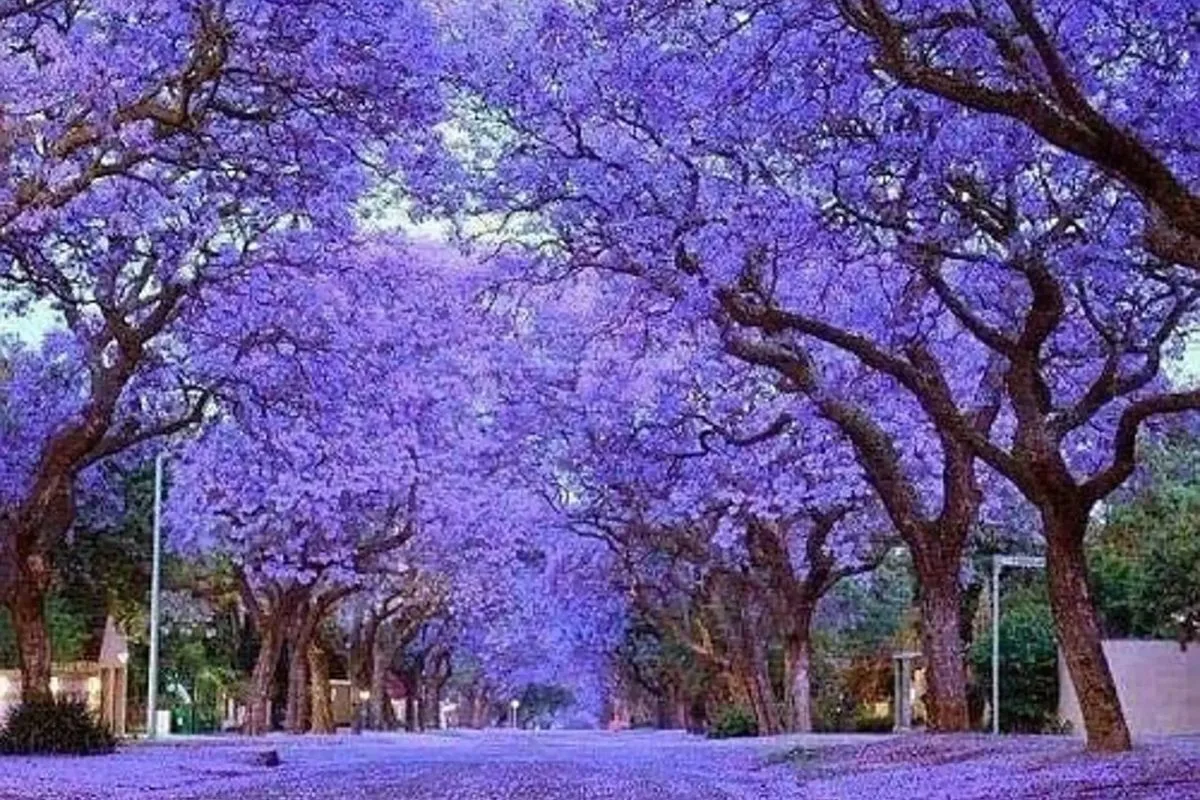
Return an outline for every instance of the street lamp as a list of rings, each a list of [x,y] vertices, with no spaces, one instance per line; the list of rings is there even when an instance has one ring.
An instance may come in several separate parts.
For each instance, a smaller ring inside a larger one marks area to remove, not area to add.
[[[517,728],[517,713],[520,706],[520,702],[518,699],[514,699],[510,702],[511,718],[511,725],[514,730]]]
[[[165,453],[160,451],[155,459],[152,564],[150,610],[150,629],[147,704],[147,737],[153,739],[157,737],[156,713],[158,682],[159,650],[159,602],[160,598],[162,487]]]
[[[992,594],[992,732],[997,735],[1000,733],[999,720],[999,627],[1000,605],[999,584],[1003,567],[1020,568],[1045,568],[1046,561],[1044,557],[1036,556],[1013,556],[995,555],[993,559]]]

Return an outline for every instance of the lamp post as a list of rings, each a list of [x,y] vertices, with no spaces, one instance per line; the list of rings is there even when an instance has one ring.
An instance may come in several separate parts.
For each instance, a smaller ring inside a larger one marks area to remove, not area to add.
[[[999,587],[1001,572],[1004,567],[1037,569],[1045,567],[1045,558],[1037,556],[1013,556],[995,555],[993,559],[992,592],[992,732],[996,735],[1000,734],[999,718],[999,628],[1000,602]]]
[[[150,611],[150,631],[147,700],[147,735],[151,740],[157,737],[156,715],[157,705],[159,653],[159,616],[161,556],[161,530],[163,469],[165,454],[159,451],[155,459],[152,561]]]
[[[511,718],[511,725],[514,730],[517,728],[517,714],[520,706],[520,702],[518,699],[514,699],[510,702]]]

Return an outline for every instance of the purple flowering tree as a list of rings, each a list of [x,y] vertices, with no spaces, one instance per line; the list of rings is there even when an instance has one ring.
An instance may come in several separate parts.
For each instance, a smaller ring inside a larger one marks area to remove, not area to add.
[[[836,429],[773,383],[771,375],[721,351],[720,339],[711,339],[686,320],[662,315],[649,332],[621,297],[584,279],[559,283],[557,296],[536,301],[522,332],[538,392],[526,412],[513,402],[507,413],[537,418],[537,425],[522,443],[528,471],[560,518],[553,525],[603,544],[604,558],[592,556],[593,572],[601,562],[631,606],[627,610],[655,623],[721,679],[725,696],[755,714],[761,731],[810,730],[809,629],[820,598],[842,578],[871,568],[883,550],[892,527],[874,500],[849,447],[837,438]],[[785,691],[777,698],[768,671],[767,644],[782,646]],[[675,697],[675,711],[687,713],[682,698]]]
[[[428,558],[415,559],[412,538],[435,535],[451,551],[453,524],[463,513],[453,499],[472,482],[471,461],[475,438],[472,375],[476,345],[489,334],[485,318],[473,304],[475,280],[469,268],[446,253],[383,236],[312,258],[315,263],[288,282],[276,272],[269,295],[255,291],[236,317],[251,330],[265,330],[271,346],[246,356],[247,380],[234,383],[220,411],[184,449],[175,470],[169,530],[176,546],[187,554],[227,557],[238,570],[244,600],[262,641],[251,684],[249,731],[264,732],[272,677],[286,642],[290,654],[287,728],[302,733],[310,726],[309,652],[317,628],[350,596],[366,592],[371,611],[366,620],[376,629],[410,606],[411,584],[427,584]],[[289,310],[268,329],[254,322],[255,307]],[[382,650],[369,635],[363,655],[374,659]],[[412,635],[428,615],[416,615]]]
[[[10,3],[0,14],[0,37],[8,54],[0,71],[0,172],[0,290],[5,314],[47,311],[56,330],[42,345],[5,353],[4,416],[19,419],[20,431],[4,451],[0,500],[0,595],[17,628],[26,699],[48,696],[50,658],[42,603],[53,573],[50,552],[74,518],[78,478],[93,464],[194,426],[229,385],[246,376],[244,358],[280,344],[267,329],[246,330],[241,299],[263,289],[299,232],[317,252],[351,229],[353,205],[385,166],[416,182],[430,164],[429,130],[438,113],[437,94],[427,78],[434,59],[422,12],[409,4],[243,1],[225,3],[97,2]],[[229,291],[240,296],[223,309]]]
[[[997,475],[1013,483],[1041,517],[1059,637],[1083,706],[1090,746],[1124,750],[1129,741],[1087,594],[1081,543],[1090,511],[1135,468],[1138,436],[1155,417],[1196,408],[1196,393],[1170,386],[1161,368],[1177,349],[1194,309],[1196,148],[1189,142],[1197,68],[1186,3],[1161,3],[1153,20],[1120,0],[1091,4],[1015,1],[986,7],[962,3],[813,2],[749,9],[736,4],[632,4],[588,10],[548,1],[518,18],[498,7],[454,20],[465,41],[506,41],[509,47],[464,48],[457,89],[484,142],[466,157],[479,211],[506,210],[491,239],[534,251],[541,278],[588,272],[660,299],[647,325],[677,314],[711,326],[728,352],[776,373],[783,391],[803,398],[849,442],[877,497],[912,551],[918,569],[937,730],[965,727],[957,581],[965,538],[986,497],[981,483]]]
[[[698,326],[711,339],[690,362],[701,376],[727,355],[779,372],[778,354],[760,340],[741,335],[732,311],[735,294],[713,291],[726,281],[735,286],[742,260],[768,261],[769,252],[746,240],[754,233],[766,234],[780,224],[755,216],[741,228],[725,217],[758,209],[739,183],[720,174],[712,179],[674,144],[688,138],[691,122],[730,100],[720,96],[734,76],[723,71],[741,65],[718,63],[709,68],[695,56],[703,50],[659,52],[658,31],[624,27],[602,14],[591,20],[568,20],[563,9],[551,8],[527,30],[505,17],[493,23],[521,43],[523,70],[556,74],[559,81],[544,92],[522,72],[489,72],[492,61],[468,60],[469,97],[496,104],[507,117],[510,151],[500,170],[484,172],[478,195],[482,202],[523,211],[498,234],[543,243],[554,276],[597,272],[610,275],[614,287],[600,294],[622,314],[648,318],[657,326]],[[844,358],[829,365],[834,393],[814,377],[797,383],[797,371],[783,372],[782,392],[806,396],[796,414],[807,414],[812,403],[837,436],[848,441],[896,528],[913,550],[922,588],[925,651],[930,668],[931,724],[937,730],[959,730],[968,726],[965,675],[959,636],[961,554],[981,501],[972,452],[938,433],[917,405],[897,394],[891,386]],[[578,61],[575,26],[614,26],[621,46]],[[998,404],[993,392],[978,395],[975,425],[985,429],[993,422]],[[570,90],[594,82],[601,74],[608,82],[610,97]],[[684,71],[699,81],[696,96],[680,95],[675,89]],[[556,171],[568,175],[573,191],[563,192],[545,176]],[[647,381],[687,389],[687,380],[659,376]],[[856,309],[862,318],[885,319],[879,312]],[[639,109],[631,120],[618,105]],[[643,281],[656,291],[648,296],[638,286]],[[887,305],[891,297],[863,297]],[[693,240],[712,251],[686,247]],[[649,58],[645,68],[629,66]],[[681,35],[692,35],[684,20]],[[544,214],[530,223],[531,212]],[[520,36],[536,38],[536,47]]]

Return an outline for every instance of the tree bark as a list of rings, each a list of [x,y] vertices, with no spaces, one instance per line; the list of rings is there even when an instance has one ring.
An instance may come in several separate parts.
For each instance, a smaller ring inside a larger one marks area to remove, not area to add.
[[[783,732],[784,726],[770,677],[765,642],[757,638],[751,650],[754,657],[752,665],[753,686],[757,704],[760,710],[759,731],[761,735],[777,735]]]
[[[421,705],[420,714],[422,725],[422,730],[437,730],[440,726],[440,698],[442,689],[436,677],[426,681],[421,696]]]
[[[368,712],[368,728],[375,730],[382,730],[388,727],[387,705],[388,701],[386,689],[386,676],[390,666],[392,653],[390,649],[384,645],[388,636],[378,635],[374,637],[371,656],[370,693]]]
[[[733,665],[733,683],[737,688],[735,696],[735,703],[743,706],[754,716],[759,735],[773,735],[781,732],[777,713],[771,691],[765,663],[760,665],[751,659]]]
[[[319,734],[333,734],[336,729],[332,705],[331,692],[329,654],[319,637],[314,637],[308,651],[309,669],[311,678],[312,732]]]
[[[260,629],[261,643],[254,669],[251,676],[246,733],[250,735],[260,735],[269,731],[271,722],[269,712],[275,670],[281,656],[284,643],[284,638],[281,620],[276,619],[265,622]]]
[[[45,610],[46,593],[31,582],[21,582],[14,588],[9,608],[18,647],[22,680],[22,701],[27,703],[49,699],[52,695],[50,690],[52,661],[51,645]]]
[[[359,620],[355,623],[348,660],[348,669],[352,703],[357,710],[362,704],[359,698],[362,691],[371,689],[372,685],[371,673],[374,661],[374,652],[378,626],[376,617],[368,612],[366,621]]]
[[[295,629],[290,644],[288,671],[288,693],[285,720],[285,727],[290,733],[299,734],[307,732],[311,718],[311,701],[309,665],[309,652],[315,628],[315,611],[306,611],[304,618],[300,620]]]
[[[1087,570],[1083,544],[1088,517],[1076,511],[1065,510],[1058,513],[1050,512],[1043,515],[1044,528],[1048,545],[1047,569],[1051,603],[1055,619],[1057,635],[1079,702],[1089,749],[1107,752],[1123,751],[1131,749],[1131,739],[1111,672],[1102,647],[1101,631],[1087,585]]]
[[[416,693],[414,686],[405,697],[405,715],[404,726],[406,731],[412,733],[418,732],[420,729],[419,698]]]
[[[787,692],[788,731],[796,733],[810,733],[813,727],[811,704],[811,676],[810,672],[811,656],[810,640],[806,637],[802,639],[793,639],[789,644],[785,665],[785,688]]]
[[[460,713],[460,722],[467,727],[474,729],[482,729],[488,725],[488,701],[489,691],[485,684],[476,683],[470,687],[466,694],[465,707]]]
[[[927,690],[926,694],[927,726],[931,732],[953,732],[969,730],[969,722],[965,669],[960,631],[961,605],[961,591],[958,581],[959,564],[957,558],[944,565],[918,567],[922,633],[922,647],[926,665]]]

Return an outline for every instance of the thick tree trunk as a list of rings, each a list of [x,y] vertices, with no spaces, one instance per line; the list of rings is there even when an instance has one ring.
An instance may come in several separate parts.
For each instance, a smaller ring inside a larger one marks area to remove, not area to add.
[[[781,732],[781,728],[771,692],[769,679],[766,673],[766,663],[760,664],[750,662],[735,665],[735,682],[740,685],[738,693],[744,700],[745,707],[754,717],[760,735],[773,735]]]
[[[46,594],[32,582],[23,581],[14,588],[9,608],[18,648],[22,682],[22,702],[32,702],[47,699],[51,696],[51,645],[45,610]]]
[[[361,725],[370,726],[370,721],[366,718],[369,711],[369,704],[366,708],[360,698],[361,692],[372,690],[372,669],[374,661],[374,651],[378,627],[374,615],[370,615],[365,623],[361,621],[356,622],[352,638],[348,661],[348,671],[350,682],[351,702],[354,709],[354,715]]]
[[[926,666],[927,690],[926,694],[927,728],[934,732],[952,732],[969,730],[969,724],[965,668],[960,631],[961,605],[961,591],[958,581],[959,564],[956,559],[942,567],[918,569],[922,630],[922,643]]]
[[[413,733],[420,731],[419,699],[414,687],[410,687],[405,699],[405,716],[404,725],[406,732]]]
[[[1099,751],[1122,751],[1131,749],[1131,740],[1112,675],[1102,647],[1101,631],[1087,585],[1087,571],[1083,543],[1087,522],[1086,514],[1069,511],[1043,514],[1048,551],[1047,563],[1050,598],[1056,625],[1057,635],[1078,700],[1084,723],[1088,748]]]
[[[387,729],[389,720],[387,713],[388,700],[386,690],[386,677],[391,661],[391,650],[383,644],[387,636],[375,636],[373,644],[373,649],[371,655],[370,694],[368,712],[368,728],[375,730]]]
[[[811,677],[810,673],[811,653],[810,640],[806,637],[802,639],[793,639],[789,644],[788,651],[785,655],[785,670],[786,706],[788,713],[788,731],[798,733],[810,733],[813,727],[811,701]]]
[[[285,720],[285,729],[291,733],[300,734],[307,732],[311,718],[311,699],[309,665],[309,652],[316,623],[307,613],[305,618],[299,622],[293,634],[289,655],[288,674],[288,693]]]
[[[763,735],[778,735],[784,731],[784,724],[770,676],[768,658],[764,640],[756,638],[751,649],[753,656],[752,668],[754,692],[760,709],[759,732]]]
[[[311,679],[312,722],[311,729],[314,734],[333,734],[336,729],[332,705],[330,675],[329,655],[319,637],[315,637],[310,646],[308,656]]]
[[[311,714],[310,684],[311,680],[308,668],[307,647],[303,652],[299,645],[294,644],[289,654],[288,663],[288,690],[284,724],[287,731],[294,734],[302,734],[307,732]]]
[[[422,700],[420,712],[423,730],[437,730],[440,726],[440,701],[442,690],[442,686],[436,678],[426,681],[425,688],[421,695]]]
[[[248,701],[248,712],[245,732],[250,735],[262,735],[270,729],[270,706],[275,670],[282,652],[284,641],[282,622],[278,620],[272,620],[260,630],[261,642],[259,651],[251,678]]]
[[[468,727],[475,729],[482,729],[488,725],[488,690],[482,686],[474,686],[469,693],[461,721]]]

